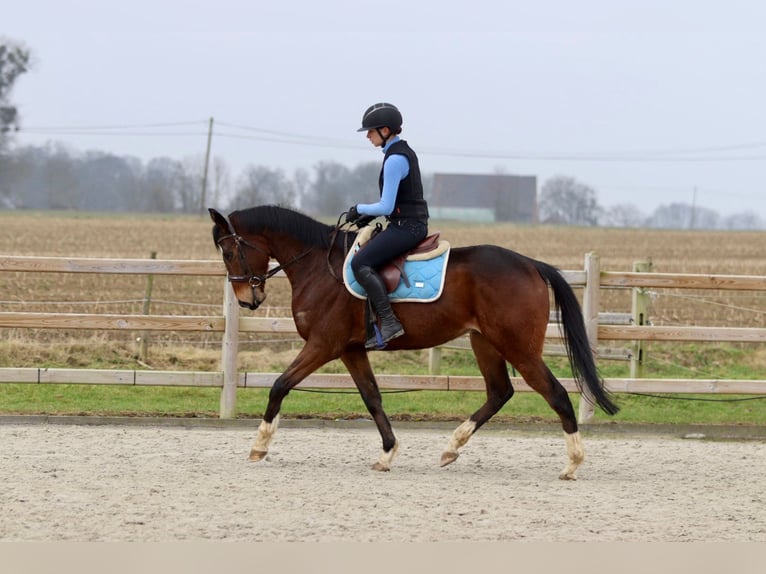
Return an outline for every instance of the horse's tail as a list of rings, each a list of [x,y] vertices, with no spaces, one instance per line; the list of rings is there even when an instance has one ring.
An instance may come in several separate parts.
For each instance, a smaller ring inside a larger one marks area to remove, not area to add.
[[[581,393],[585,400],[595,399],[597,405],[607,413],[613,415],[619,411],[619,407],[610,399],[608,392],[604,389],[602,380],[598,372],[589,342],[582,314],[581,307],[570,285],[555,267],[539,261],[534,261],[534,265],[553,291],[556,308],[559,314],[567,354],[576,384],[582,392],[583,382],[591,394]]]

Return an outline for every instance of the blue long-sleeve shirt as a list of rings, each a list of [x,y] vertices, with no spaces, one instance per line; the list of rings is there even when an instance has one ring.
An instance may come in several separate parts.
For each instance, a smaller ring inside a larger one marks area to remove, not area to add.
[[[360,214],[377,217],[390,215],[393,211],[397,196],[400,181],[409,175],[409,161],[405,155],[394,154],[384,161],[383,168],[383,187],[380,199],[377,203],[357,204],[357,209]],[[393,136],[382,149],[384,155],[389,147],[401,139],[399,136]]]

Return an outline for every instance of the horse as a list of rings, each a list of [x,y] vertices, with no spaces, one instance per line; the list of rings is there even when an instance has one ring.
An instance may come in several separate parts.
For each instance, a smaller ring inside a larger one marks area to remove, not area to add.
[[[567,392],[541,358],[550,312],[549,287],[559,313],[565,346],[576,384],[585,399],[595,402],[607,414],[616,414],[619,409],[603,386],[588,340],[581,308],[571,287],[555,267],[499,246],[486,244],[451,249],[442,294],[435,302],[394,302],[394,309],[405,329],[405,334],[389,342],[383,352],[437,347],[467,333],[486,388],[486,402],[455,429],[440,459],[441,467],[454,463],[471,436],[506,404],[514,393],[507,366],[508,362],[532,389],[541,394],[562,422],[568,460],[558,478],[573,481],[585,455],[575,413]],[[322,365],[339,358],[349,372],[382,438],[382,451],[372,470],[389,471],[399,445],[382,403],[382,397],[365,348],[367,333],[364,301],[351,295],[340,279],[346,251],[358,232],[341,224],[327,225],[289,207],[265,205],[234,211],[227,217],[210,207],[213,240],[221,255],[234,293],[240,306],[254,311],[266,300],[266,281],[281,269],[287,277],[292,289],[291,309],[297,331],[305,343],[288,368],[274,381],[249,459],[256,462],[264,458],[277,429],[282,402],[291,390]],[[279,266],[268,270],[272,257]]]

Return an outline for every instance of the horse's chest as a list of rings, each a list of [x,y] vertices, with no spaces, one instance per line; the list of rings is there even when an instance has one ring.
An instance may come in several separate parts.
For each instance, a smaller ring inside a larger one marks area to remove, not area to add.
[[[293,313],[293,318],[298,332],[303,338],[307,337],[310,330],[313,322],[310,317],[311,313],[308,311],[298,311]]]

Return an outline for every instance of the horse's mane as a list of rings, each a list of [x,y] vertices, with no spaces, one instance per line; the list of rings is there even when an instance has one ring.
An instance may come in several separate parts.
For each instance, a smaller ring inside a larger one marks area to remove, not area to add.
[[[333,226],[322,223],[294,209],[275,205],[263,205],[232,212],[228,218],[234,221],[241,232],[245,230],[251,233],[257,233],[262,230],[283,232],[298,239],[307,245],[325,248],[329,248]]]

